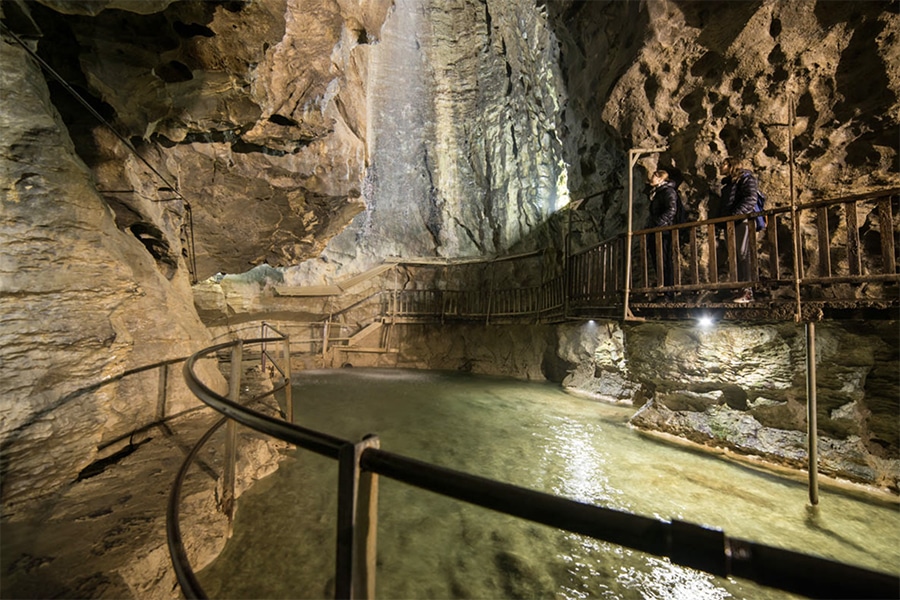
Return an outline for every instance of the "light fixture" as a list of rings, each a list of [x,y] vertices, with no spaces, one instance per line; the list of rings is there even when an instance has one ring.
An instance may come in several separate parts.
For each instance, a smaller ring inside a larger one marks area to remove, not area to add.
[[[711,327],[715,323],[712,317],[708,315],[701,315],[698,320],[698,325],[702,328],[706,329]]]

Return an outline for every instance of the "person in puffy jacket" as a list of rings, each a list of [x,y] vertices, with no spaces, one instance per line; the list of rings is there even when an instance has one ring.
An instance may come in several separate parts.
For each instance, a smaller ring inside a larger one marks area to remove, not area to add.
[[[745,168],[743,163],[739,158],[729,157],[721,163],[722,185],[721,195],[722,201],[722,216],[732,216],[752,213],[756,212],[758,189],[758,181],[751,171]],[[750,243],[756,243],[751,238],[751,228],[748,220],[744,219],[735,222],[735,229],[738,275],[738,281],[751,282],[750,263]],[[753,301],[753,291],[751,287],[745,287],[733,301],[740,303],[745,303]]]
[[[664,170],[657,170],[651,174],[649,183],[651,187],[650,196],[650,213],[646,228],[653,228],[670,226],[675,223],[678,204],[678,195],[675,184],[669,178],[668,172]],[[671,230],[662,233],[662,249],[663,261],[661,265],[657,263],[656,234],[648,235],[648,253],[652,258],[658,278],[663,285],[672,286],[673,278],[671,263]]]

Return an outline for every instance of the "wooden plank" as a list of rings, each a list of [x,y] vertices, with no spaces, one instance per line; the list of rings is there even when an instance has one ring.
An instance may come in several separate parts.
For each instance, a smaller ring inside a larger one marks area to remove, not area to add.
[[[769,264],[770,270],[769,277],[773,280],[779,280],[781,277],[779,255],[779,249],[777,233],[778,216],[774,214],[769,216],[769,225],[766,232],[769,252]]]
[[[827,207],[820,207],[816,210],[817,222],[817,231],[819,259],[819,277],[831,277],[830,238],[828,224]]]
[[[665,263],[663,249],[663,239],[662,232],[659,231],[654,233],[655,239],[655,251],[656,281],[657,283],[656,287],[664,287],[664,281],[663,272],[665,268]]]
[[[896,273],[896,259],[894,254],[893,227],[892,218],[891,197],[883,197],[878,202],[878,211],[879,225],[881,236],[881,243],[883,262],[883,273],[888,274]]]
[[[844,203],[846,223],[847,221],[847,246],[849,270],[849,275],[858,275],[862,273],[861,262],[861,254],[857,208],[856,201]]]
[[[737,268],[737,255],[736,246],[735,223],[734,221],[728,221],[726,224],[726,251],[728,262],[728,277],[730,282],[734,282],[738,281]]]
[[[748,219],[749,233],[748,231],[749,239],[748,243],[749,253],[749,277],[750,281],[759,281],[758,254],[758,247],[757,238],[756,219],[754,218]]]
[[[673,230],[671,233],[671,259],[672,277],[673,285],[677,286],[681,285],[681,260],[680,262],[681,255],[680,234],[680,230]]]
[[[707,224],[707,240],[709,255],[708,275],[709,283],[718,283],[718,268],[716,230],[715,224]]]
[[[644,287],[649,287],[649,272],[647,254],[647,244],[646,235],[639,235],[639,256],[642,268],[641,275],[641,282]]]
[[[692,284],[700,284],[699,271],[699,255],[698,250],[697,227],[690,227],[690,239],[689,243],[690,251],[690,276]]]

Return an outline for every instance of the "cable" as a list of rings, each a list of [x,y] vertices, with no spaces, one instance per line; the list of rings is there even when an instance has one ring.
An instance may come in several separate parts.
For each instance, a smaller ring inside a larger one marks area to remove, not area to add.
[[[171,183],[149,162],[141,155],[130,141],[124,135],[120,133],[101,115],[66,81],[45,61],[0,20],[0,30],[13,39],[50,75],[60,84],[101,123],[105,126],[143,163],[180,199],[184,202],[185,209],[188,214],[188,224],[190,241],[189,246],[188,268],[190,272],[192,283],[197,283],[196,270],[196,261],[193,243],[193,227],[192,212],[190,203],[178,190],[176,186]],[[163,201],[172,201],[168,199]]]

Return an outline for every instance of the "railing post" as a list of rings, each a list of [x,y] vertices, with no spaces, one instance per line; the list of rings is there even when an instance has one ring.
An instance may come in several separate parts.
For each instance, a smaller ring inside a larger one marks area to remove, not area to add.
[[[284,377],[287,384],[285,388],[285,396],[286,418],[289,423],[294,423],[292,396],[291,356],[290,349],[290,337],[284,333],[283,338],[284,372]]]
[[[339,454],[336,577],[335,599],[374,598],[375,586],[377,531],[378,474],[360,471],[360,455],[368,448],[380,448],[380,442],[377,436],[369,435],[357,444],[348,444],[342,447]]]
[[[158,421],[162,421],[166,416],[167,388],[168,363],[160,365],[158,385],[158,396],[156,417]]]
[[[234,514],[236,465],[236,421],[230,418],[226,424],[225,455],[225,462],[223,474],[223,488],[221,506],[222,512],[227,516],[229,523],[229,538],[232,533],[230,529]],[[238,340],[232,349],[231,362],[231,375],[229,383],[229,399],[233,402],[239,402],[240,396],[242,365],[242,356],[243,340]]]
[[[793,140],[794,118],[794,101],[792,96],[788,104],[788,117],[789,182],[791,206],[791,220],[793,231],[793,264],[794,286],[796,301],[795,321],[800,322],[802,318],[802,300],[801,296],[802,262],[801,258],[802,252],[802,242],[800,222],[797,206],[794,179],[794,163]]]
[[[563,318],[566,319],[569,313],[569,304],[571,293],[571,267],[570,263],[571,247],[571,227],[572,211],[570,208],[567,213],[567,229],[564,241],[563,269],[563,287],[564,291],[563,298]]]
[[[660,153],[666,151],[665,147],[644,149],[640,148],[633,148],[628,151],[628,187],[627,191],[628,197],[627,230],[625,242],[624,295],[624,306],[623,319],[628,320],[634,318],[630,310],[629,302],[630,302],[632,256],[633,222],[633,171],[638,159],[642,154],[653,153]]]
[[[817,441],[817,403],[815,322],[807,322],[806,327],[807,361],[807,417],[809,498],[812,505],[818,505]]]
[[[261,368],[263,373],[267,372],[266,371],[266,343],[267,342],[263,341],[261,345]],[[261,328],[261,333],[260,337],[265,340],[266,336],[267,323],[262,321]]]
[[[634,149],[630,149],[628,155],[628,190],[627,188],[628,199],[627,230],[625,244],[625,259],[623,313],[623,318],[627,321],[632,314],[629,307],[631,283],[632,254],[633,218],[633,169],[636,163],[638,155]]]

